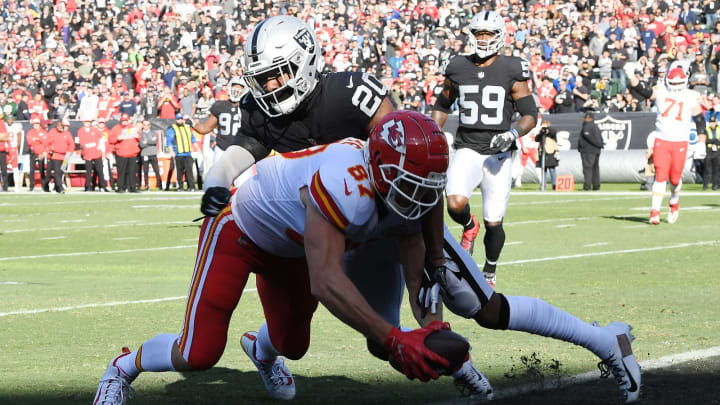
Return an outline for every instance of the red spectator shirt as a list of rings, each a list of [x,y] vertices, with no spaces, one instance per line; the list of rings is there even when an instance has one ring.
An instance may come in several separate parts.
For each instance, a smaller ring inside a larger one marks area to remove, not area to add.
[[[103,140],[104,142],[102,133],[95,127],[83,127],[78,130],[78,137],[79,143],[82,149],[82,158],[85,160],[94,160],[102,157],[102,153],[99,148]]]
[[[549,77],[552,81],[553,80],[559,77],[561,70],[563,66],[561,63],[556,63],[554,64],[550,61],[547,62],[544,62],[540,64],[539,68],[542,73],[543,71],[543,76]]]
[[[109,119],[114,111],[112,96],[107,95],[99,97],[98,103],[98,118]]]
[[[10,147],[9,141],[0,141],[0,152],[4,152],[9,151]],[[3,134],[8,134],[9,136],[8,130],[5,124],[5,122],[0,120],[0,133]]]
[[[176,110],[173,104],[169,101],[165,100],[159,106],[159,119],[175,119]],[[177,101],[172,95],[173,100],[177,103]]]
[[[75,150],[75,145],[74,140],[70,132],[66,130],[62,131],[58,131],[56,128],[52,128],[48,133],[46,141],[47,149],[50,159],[64,161],[66,154]]]
[[[30,118],[33,119],[37,118],[41,120],[47,119],[47,114],[49,111],[47,104],[43,99],[38,100],[32,99],[27,102],[28,108],[29,113],[30,111]]]
[[[139,132],[134,127],[130,126],[125,127],[121,124],[118,124],[112,128],[109,135],[109,141],[113,146],[116,152],[117,156],[128,158],[136,157],[140,153],[139,140]],[[126,139],[119,139],[120,137],[129,135],[127,131],[134,131],[134,137]]]
[[[550,111],[550,110],[554,104],[554,98],[557,93],[551,82],[543,82],[543,84],[538,87],[538,95],[539,103],[546,111]]]
[[[27,139],[28,145],[34,155],[42,156],[46,152],[46,148],[47,132],[41,128],[39,129],[32,128],[28,131],[27,135]]]

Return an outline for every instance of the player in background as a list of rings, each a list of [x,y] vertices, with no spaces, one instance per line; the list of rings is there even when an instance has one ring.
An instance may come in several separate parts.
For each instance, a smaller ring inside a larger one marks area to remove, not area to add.
[[[238,135],[241,122],[241,113],[239,107],[239,103],[245,91],[245,86],[242,77],[236,77],[231,78],[227,86],[229,100],[218,100],[213,103],[210,109],[210,115],[206,120],[195,125],[192,129],[199,134],[204,135],[216,130],[215,145],[209,145],[214,151],[212,164],[216,163],[224,152],[233,142],[233,136]]]
[[[419,113],[397,112],[387,116],[370,136],[367,144],[352,138],[330,144],[274,156],[257,163],[257,174],[241,186],[217,216],[205,218],[200,234],[195,270],[188,298],[183,329],[179,335],[161,334],[147,341],[134,351],[125,351],[111,361],[99,384],[94,404],[124,404],[134,379],[143,371],[172,371],[205,370],[216,364],[224,351],[230,319],[241,297],[250,273],[255,273],[260,298],[267,322],[258,333],[246,333],[242,339],[243,348],[258,369],[266,386],[274,398],[288,400],[295,396],[295,381],[280,355],[296,360],[302,358],[309,346],[311,320],[319,300],[338,318],[387,350],[402,367],[405,376],[426,381],[439,377],[430,364],[436,363],[447,368],[449,362],[424,346],[425,337],[434,331],[450,328],[448,324],[434,322],[420,329],[403,331],[383,319],[367,302],[343,271],[342,265],[347,243],[362,243],[390,210],[407,220],[424,216],[442,197],[448,163],[448,144],[436,124]],[[414,272],[423,273],[424,246],[421,238],[412,238],[403,253],[409,255],[420,252],[420,260],[414,260]]]
[[[201,209],[205,215],[217,215],[230,199],[229,188],[238,177],[255,163],[266,157],[273,150],[281,153],[295,151],[315,145],[323,145],[348,137],[365,140],[370,132],[393,108],[387,96],[387,89],[375,76],[361,72],[342,72],[320,75],[318,69],[322,59],[319,45],[312,30],[301,20],[288,16],[276,16],[260,22],[246,41],[244,57],[244,78],[250,89],[240,101],[241,120],[240,135],[233,137],[233,143],[207,174]],[[375,311],[391,324],[400,327],[400,309],[406,284],[414,315],[423,326],[441,316],[422,317],[416,300],[422,276],[416,273],[410,278],[403,274],[402,258],[398,254],[402,249],[394,239],[381,237],[373,239],[347,255],[345,262],[345,271]],[[439,266],[443,261],[443,205],[441,201],[424,218],[407,227],[401,223],[399,232],[411,232],[424,238],[430,261]],[[455,382],[462,392],[485,398],[491,396],[492,390],[485,376],[476,369],[468,356],[464,366],[453,375]],[[368,351],[385,360],[388,354],[382,346],[368,339]],[[420,231],[431,226],[432,232]]]
[[[454,140],[455,154],[448,171],[447,202],[449,216],[464,228],[461,246],[472,255],[475,240],[480,229],[479,223],[471,211],[469,199],[478,184],[482,191],[485,255],[484,276],[492,286],[496,281],[496,266],[505,241],[503,222],[509,199],[512,182],[512,150],[516,149],[515,141],[535,127],[538,111],[527,82],[531,77],[528,63],[525,59],[499,54],[505,44],[506,31],[504,19],[493,11],[484,11],[475,15],[466,29],[471,52],[453,57],[445,67],[442,89],[433,108],[432,117],[442,128],[456,99],[460,110],[458,127]],[[516,124],[510,124],[516,108],[522,117]]]
[[[649,223],[655,225],[660,224],[660,210],[666,189],[666,184],[669,179],[671,195],[669,201],[668,223],[675,223],[679,215],[679,196],[682,186],[682,173],[685,163],[691,126],[693,121],[699,135],[705,132],[705,121],[698,92],[688,89],[688,74],[681,64],[673,63],[670,67],[663,83],[659,83],[650,89],[643,86],[634,73],[635,69],[635,63],[626,63],[624,68],[628,75],[630,88],[647,98],[654,100],[657,108],[656,128],[655,133],[656,137],[653,149],[653,164],[655,168],[655,181],[652,187],[652,202]]]

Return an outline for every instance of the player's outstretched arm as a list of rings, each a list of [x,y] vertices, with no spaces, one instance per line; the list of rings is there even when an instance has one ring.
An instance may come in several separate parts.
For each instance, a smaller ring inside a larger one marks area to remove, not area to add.
[[[422,233],[416,233],[400,239],[399,244],[403,268],[405,282],[408,292],[411,309],[415,318],[421,326],[425,326],[434,321],[442,321],[441,301],[438,299],[439,293],[427,298],[434,301],[434,311],[425,311],[421,306],[418,299],[418,295],[423,281],[425,269],[425,245]],[[442,225],[439,231],[442,232]]]
[[[453,104],[458,95],[450,80],[444,79],[442,86],[442,90],[438,96],[434,105],[431,115],[432,119],[437,123],[440,128],[444,128],[443,127],[451,110]]]
[[[236,145],[231,145],[220,158],[210,169],[206,177],[204,185],[204,191],[212,187],[223,187],[229,189],[235,179],[246,170],[252,166],[256,161],[252,153],[243,147]]]
[[[438,363],[447,367],[447,361],[425,347],[424,342],[426,336],[436,330],[450,328],[438,322],[423,328],[407,332],[403,332],[388,323],[374,311],[342,270],[345,246],[345,236],[321,214],[311,201],[307,187],[300,190],[301,200],[306,208],[304,244],[312,294],[338,318],[370,339],[382,344],[402,366],[404,374],[410,379],[417,378],[423,381],[440,377],[429,364]]]
[[[194,126],[193,125],[193,130],[202,135],[209,133],[218,126],[218,122],[217,117],[211,114],[206,121],[200,122]]]

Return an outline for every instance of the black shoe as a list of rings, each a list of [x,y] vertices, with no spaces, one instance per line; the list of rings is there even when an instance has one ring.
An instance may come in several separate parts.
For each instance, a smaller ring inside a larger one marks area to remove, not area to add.
[[[713,186],[712,189],[714,191],[720,189],[720,186]]]
[[[188,189],[188,192],[196,192],[196,189],[192,188],[194,189]]]
[[[135,190],[131,190],[128,192],[133,193],[140,193],[140,191],[136,189]]]
[[[179,192],[183,192],[186,191],[182,188],[177,188],[176,191]]]
[[[110,192],[110,191],[107,187],[103,187],[101,190],[104,192]]]
[[[125,193],[125,190],[116,189],[115,192],[118,193]]]

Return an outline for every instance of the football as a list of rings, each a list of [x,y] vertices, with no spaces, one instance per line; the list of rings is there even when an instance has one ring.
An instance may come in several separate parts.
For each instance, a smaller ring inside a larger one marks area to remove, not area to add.
[[[441,375],[449,375],[460,367],[464,361],[469,349],[469,343],[464,337],[449,330],[441,330],[432,333],[427,336],[424,343],[427,348],[444,358],[449,362],[449,367],[446,368],[439,365],[433,367],[436,372]],[[402,368],[392,355],[389,361],[392,367],[401,372]]]

